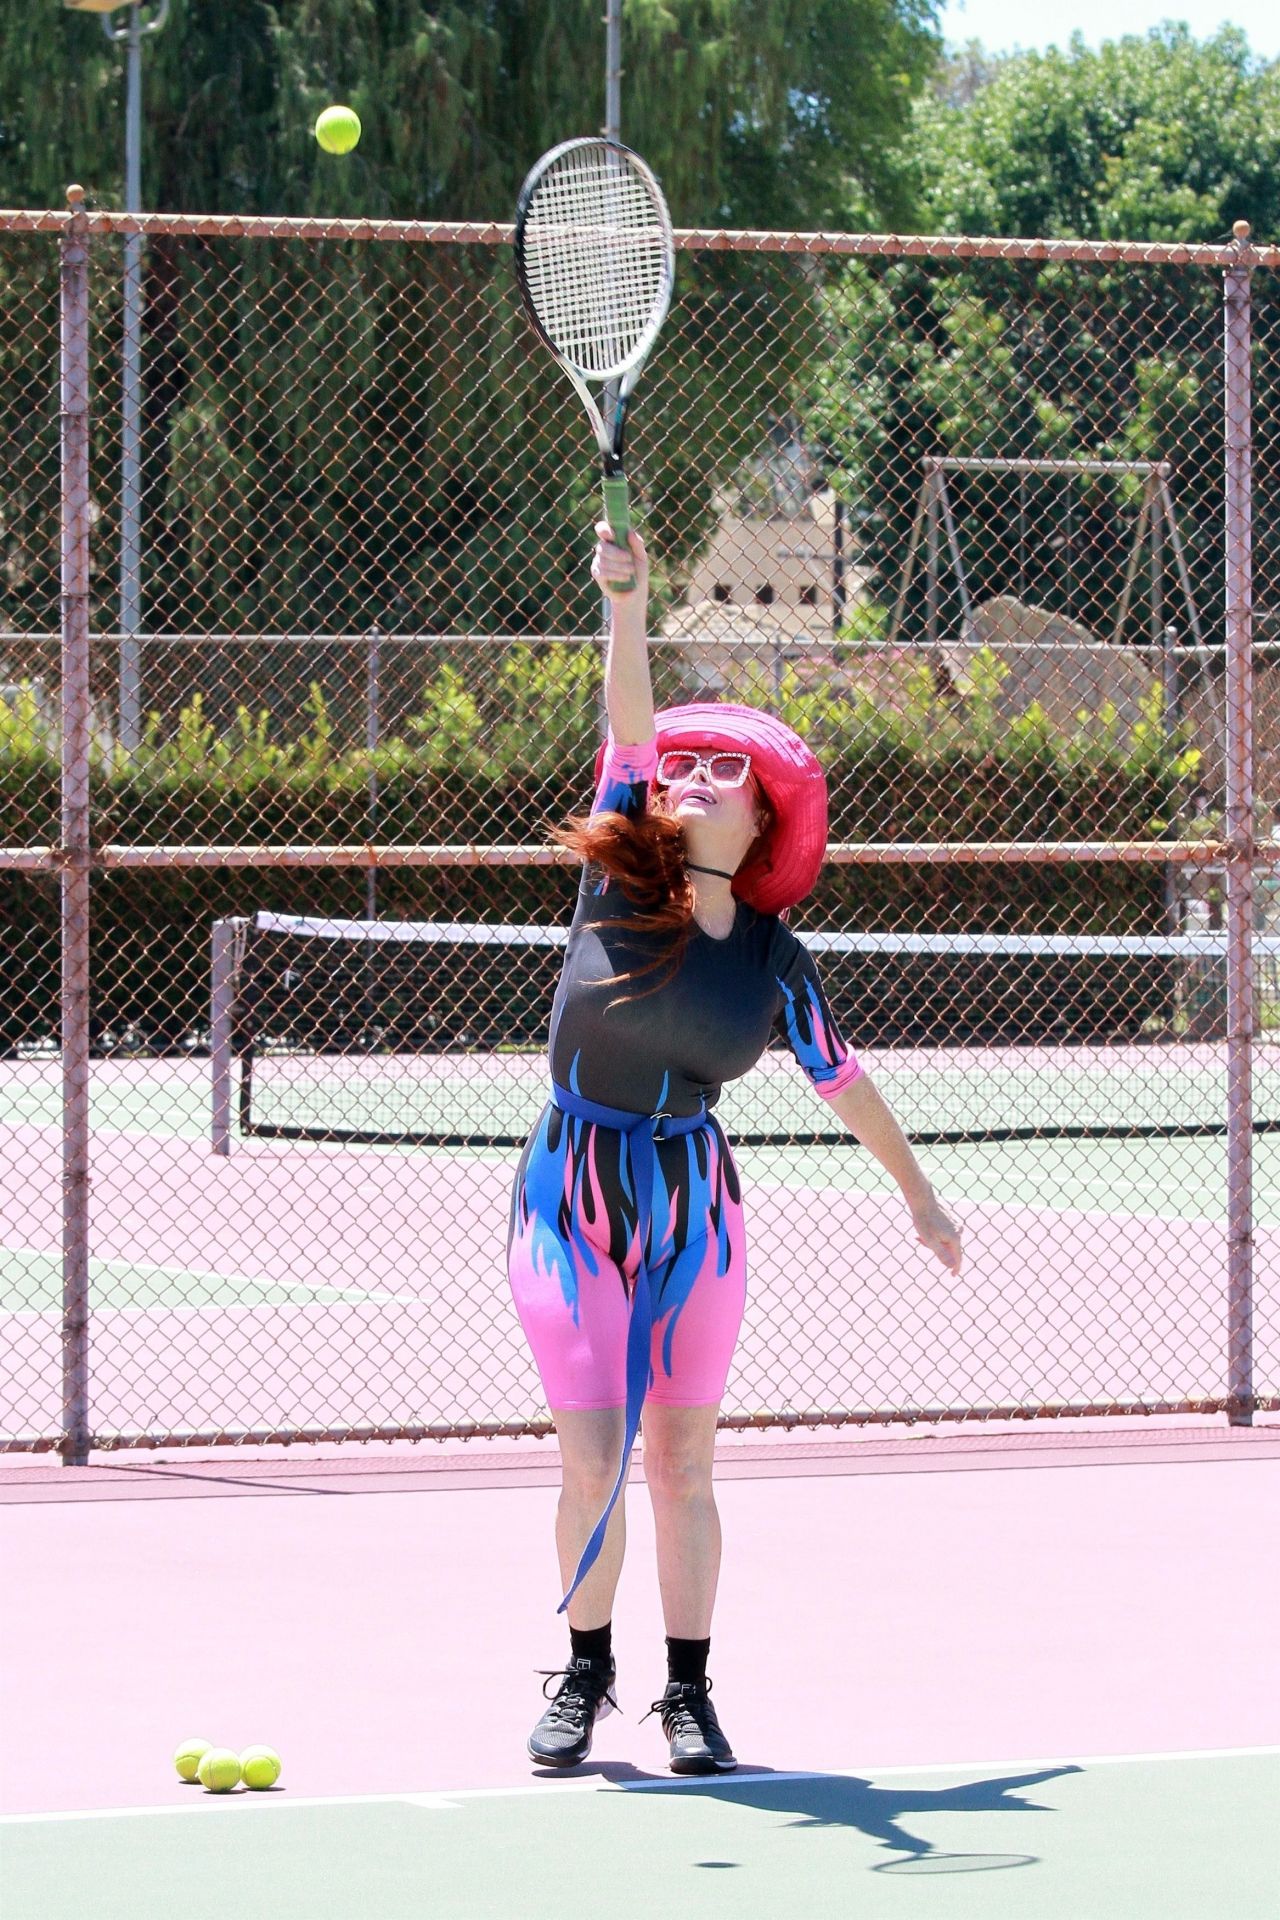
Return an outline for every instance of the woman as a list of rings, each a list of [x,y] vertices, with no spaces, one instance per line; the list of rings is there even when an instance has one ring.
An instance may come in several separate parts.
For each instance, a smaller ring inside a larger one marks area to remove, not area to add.
[[[812,888],[826,848],[826,794],[821,769],[803,742],[773,716],[730,705],[691,705],[655,717],[647,658],[647,556],[638,535],[623,550],[600,525],[592,573],[612,607],[605,687],[610,739],[600,753],[594,811],[557,836],[584,858],[584,873],[550,1023],[553,1095],[524,1151],[514,1185],[507,1253],[513,1295],[553,1412],[564,1466],[555,1532],[572,1646],[551,1702],[528,1740],[529,1755],[544,1766],[572,1767],[589,1754],[595,1720],[616,1706],[610,1617],[626,1539],[621,1487],[643,1405],[644,1471],[653,1508],[669,1682],[656,1703],[676,1773],[729,1771],[737,1764],[711,1701],[707,1665],[721,1545],[711,1474],[717,1416],[745,1304],[745,1245],[737,1168],[712,1108],[723,1082],[756,1064],[776,1023],[817,1091],[901,1186],[919,1241],[958,1272],[959,1233],[936,1199],[893,1116],[840,1038],[810,956],[778,917]]]

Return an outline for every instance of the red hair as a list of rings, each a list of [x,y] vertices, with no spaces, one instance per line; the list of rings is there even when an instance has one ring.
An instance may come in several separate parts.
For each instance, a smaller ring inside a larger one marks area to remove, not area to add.
[[[646,992],[656,991],[668,982],[679,968],[693,928],[693,889],[688,874],[684,829],[662,811],[647,810],[636,817],[606,810],[571,818],[551,834],[554,842],[575,852],[587,863],[599,866],[639,911],[624,918],[598,923],[670,936],[652,961],[618,978],[628,980],[638,979],[662,967],[667,971]],[[739,871],[767,857],[776,817],[766,794],[752,781],[760,829],[740,864]]]

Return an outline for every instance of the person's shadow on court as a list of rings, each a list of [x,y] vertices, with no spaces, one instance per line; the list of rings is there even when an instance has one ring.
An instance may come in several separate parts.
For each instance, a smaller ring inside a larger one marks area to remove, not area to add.
[[[1012,1797],[1054,1779],[1082,1772],[1082,1766],[1068,1764],[937,1788],[911,1786],[905,1779],[878,1786],[863,1777],[818,1773],[800,1776],[751,1768],[733,1775],[671,1777],[646,1774],[623,1762],[576,1769],[579,1774],[594,1772],[617,1787],[642,1793],[696,1794],[769,1813],[794,1816],[784,1824],[797,1827],[842,1827],[854,1829],[897,1857],[878,1864],[907,1871],[990,1870],[1034,1863],[1037,1856],[1012,1852],[967,1852],[944,1849],[903,1829],[899,1821],[942,1813],[1011,1814],[1054,1811],[1040,1802]],[[705,1866],[732,1866],[733,1861],[700,1862]]]

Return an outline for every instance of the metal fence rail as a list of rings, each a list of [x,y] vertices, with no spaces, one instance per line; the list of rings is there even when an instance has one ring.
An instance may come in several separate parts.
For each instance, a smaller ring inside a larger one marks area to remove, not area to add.
[[[565,925],[574,882],[547,829],[586,802],[600,717],[600,609],[586,571],[595,482],[575,404],[528,338],[510,282],[510,227],[89,213],[73,188],[67,213],[0,213],[6,460],[0,543],[0,1451],[98,1449],[547,1432],[550,1422],[502,1278],[510,1151],[427,1146],[323,1118],[323,1100],[471,1100],[503,1130],[537,1076],[556,945],[482,939],[440,971],[429,954],[401,1012],[336,987],[305,1019],[286,979],[255,1045],[286,1105],[274,1136],[245,1129],[230,928],[266,914],[529,931]],[[1280,1406],[1275,938],[1280,932],[1280,604],[1271,430],[1278,250],[1254,247],[1244,226],[1222,247],[823,234],[684,232],[673,316],[636,402],[633,482],[655,564],[652,661],[659,700],[727,696],[774,706],[813,741],[830,773],[833,844],[803,916],[847,1035],[893,1103],[937,1102],[921,1158],[967,1235],[962,1276],[931,1272],[896,1195],[857,1147],[816,1132],[794,1064],[775,1053],[724,1104],[741,1137],[753,1246],[753,1299],[722,1416],[728,1427],[1220,1411],[1239,1423]],[[122,483],[123,240],[144,241],[140,437]],[[1033,1118],[995,1141],[968,1118],[996,1079]],[[1196,1125],[1125,1126],[1126,1100],[1170,1114],[1194,1087]],[[1121,1117],[1072,1139],[1064,1090]],[[291,1138],[287,1101],[306,1095],[309,1119]]]

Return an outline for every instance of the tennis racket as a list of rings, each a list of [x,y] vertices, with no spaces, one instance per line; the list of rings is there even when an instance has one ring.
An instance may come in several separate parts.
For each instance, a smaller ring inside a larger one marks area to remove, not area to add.
[[[580,138],[556,146],[536,163],[521,188],[516,214],[515,263],[520,292],[533,327],[575,387],[585,407],[600,448],[604,512],[616,543],[626,547],[630,523],[628,486],[622,463],[628,402],[668,310],[674,285],[674,244],[668,209],[655,176],[640,158],[624,146],[598,138]],[[591,393],[588,381],[602,383],[601,403]]]

